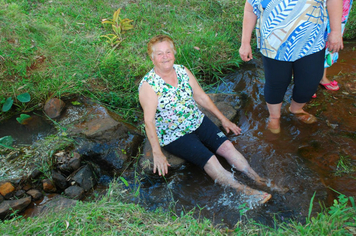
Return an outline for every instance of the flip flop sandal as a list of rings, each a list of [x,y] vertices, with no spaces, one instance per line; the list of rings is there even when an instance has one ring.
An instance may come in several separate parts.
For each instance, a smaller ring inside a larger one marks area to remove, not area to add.
[[[319,84],[325,87],[325,89],[333,91],[335,91],[339,90],[338,82],[334,80],[329,83],[325,83],[325,84],[321,83]]]
[[[296,116],[296,118],[304,123],[309,124],[315,123],[317,120],[317,118],[313,115],[309,113],[305,112],[299,113],[292,113],[289,107],[289,111]]]
[[[307,113],[293,113],[296,117],[298,119],[303,122],[307,124],[311,124],[316,122],[317,120],[317,119],[314,115]]]

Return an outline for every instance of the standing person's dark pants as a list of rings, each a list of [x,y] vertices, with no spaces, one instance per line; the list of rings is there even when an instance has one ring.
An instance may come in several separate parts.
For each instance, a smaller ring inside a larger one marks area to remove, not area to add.
[[[267,103],[272,104],[277,104],[282,102],[286,91],[292,79],[293,74],[294,84],[293,93],[292,97],[295,102],[300,103],[304,103],[308,102],[316,91],[324,72],[324,61],[325,49],[315,53],[304,57],[292,62],[280,61],[262,56],[264,66],[265,76],[264,96]]]

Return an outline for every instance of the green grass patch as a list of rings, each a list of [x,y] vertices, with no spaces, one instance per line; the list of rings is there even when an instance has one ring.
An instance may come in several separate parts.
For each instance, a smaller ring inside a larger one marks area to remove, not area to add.
[[[338,161],[337,166],[335,173],[336,176],[340,176],[347,175],[351,177],[352,174],[356,173],[356,169],[355,162],[350,156],[345,156],[341,155]]]
[[[0,12],[0,75],[2,79],[0,86],[0,101],[9,97],[14,97],[27,91],[32,96],[31,105],[42,103],[52,96],[61,97],[82,94],[91,96],[134,121],[142,118],[137,111],[138,106],[137,83],[153,66],[146,53],[146,45],[150,38],[158,34],[168,34],[175,40],[178,50],[177,63],[186,65],[203,84],[216,82],[227,72],[241,63],[238,52],[242,23],[243,5],[237,1],[197,1],[168,0],[163,2],[155,0],[148,1],[142,0],[116,2],[112,0],[104,1],[64,0],[54,1],[0,0],[1,7]],[[134,28],[122,35],[123,40],[115,50],[99,36],[113,33],[110,25],[102,25],[102,19],[111,19],[117,8],[122,8],[120,17],[132,19]]]

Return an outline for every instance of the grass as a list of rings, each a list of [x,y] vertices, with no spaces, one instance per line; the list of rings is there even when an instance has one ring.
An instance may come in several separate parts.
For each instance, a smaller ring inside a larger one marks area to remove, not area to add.
[[[146,44],[151,37],[158,34],[167,34],[174,38],[178,47],[177,62],[188,66],[200,81],[208,83],[216,81],[228,71],[238,66],[241,61],[238,55],[239,40],[241,32],[242,6],[238,1],[192,1],[170,0],[164,2],[155,0],[115,1],[100,1],[68,0],[54,1],[0,0],[1,7],[0,12],[0,75],[3,79],[0,85],[0,102],[8,97],[14,97],[25,91],[31,94],[32,100],[29,106],[44,102],[52,96],[63,97],[81,94],[90,96],[104,103],[114,110],[136,121],[140,119],[138,112],[137,84],[141,77],[152,68],[152,64],[146,54]],[[100,39],[101,35],[111,33],[111,29],[101,24],[102,19],[111,17],[117,8],[122,8],[120,17],[134,20],[134,28],[123,35],[124,40],[115,50],[104,40]]]
[[[215,226],[209,220],[202,218],[197,219],[193,217],[194,210],[178,216],[172,211],[157,210],[154,212],[150,212],[138,205],[128,203],[124,203],[125,199],[132,198],[132,193],[124,188],[123,184],[113,181],[105,196],[98,200],[91,202],[78,202],[76,206],[68,210],[46,214],[45,216],[41,216],[25,219],[19,216],[7,221],[0,223],[0,230],[4,236],[11,235],[129,235],[304,235],[352,235],[356,230],[356,206],[353,198],[340,195],[338,200],[334,200],[334,204],[329,209],[325,209],[315,217],[308,217],[306,226],[297,222],[283,223],[273,228],[258,224],[252,221],[238,222],[235,228],[229,229],[223,225]]]
[[[356,173],[356,167],[353,160],[350,156],[345,156],[341,155],[339,161],[338,159],[337,167],[335,173],[336,176],[341,176],[346,175],[351,177],[352,179],[352,174],[355,173]]]

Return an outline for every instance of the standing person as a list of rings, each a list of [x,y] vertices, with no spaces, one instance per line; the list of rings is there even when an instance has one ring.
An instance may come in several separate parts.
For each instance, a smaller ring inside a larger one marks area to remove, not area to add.
[[[216,125],[198,109],[197,104],[205,108],[218,118],[227,132],[232,132],[236,135],[240,134],[241,129],[225,117],[217,108],[209,97],[202,89],[193,75],[185,66],[174,64],[176,50],[173,40],[165,35],[159,35],[152,38],[148,44],[148,54],[154,65],[153,69],[145,75],[139,86],[139,100],[144,112],[145,131],[152,148],[154,165],[153,172],[163,176],[168,173],[169,164],[161,149],[162,148],[172,154],[182,158],[199,166],[214,180],[219,184],[232,187],[238,191],[250,196],[258,203],[263,204],[271,198],[271,194],[253,189],[238,182],[234,177],[232,173],[223,168],[215,155],[215,153],[225,158],[231,166],[242,172],[262,186],[267,186],[267,180],[260,177],[250,166],[241,153],[237,151],[233,145]]]
[[[327,20],[326,5],[327,7],[330,20],[330,33],[328,39],[328,50],[336,52],[343,48],[341,30],[342,0],[247,0],[245,4],[242,35],[241,46],[239,52],[242,60],[247,61],[252,59],[251,39],[252,31],[256,25],[257,43],[261,53],[264,66],[265,78],[264,94],[269,113],[269,120],[267,128],[273,133],[280,133],[280,119],[282,102],[287,88],[290,83],[293,75],[294,83],[292,99],[289,111],[295,115],[297,119],[308,124],[316,122],[316,117],[303,110],[304,106],[315,92],[323,74],[324,69],[325,43],[325,32]]]
[[[338,52],[330,52],[326,46],[326,50],[324,66],[325,67],[323,76],[321,82],[320,80],[320,85],[321,85],[326,88],[324,89],[335,91],[339,90],[339,87],[337,81],[330,81],[327,77],[327,68],[331,66],[333,64],[337,62],[338,58],[339,57]],[[342,14],[341,29],[343,35],[345,28],[351,9],[353,0],[343,0],[343,10]],[[328,22],[327,28],[327,32],[329,35],[330,31],[330,25]],[[314,93],[313,98],[317,97]]]

